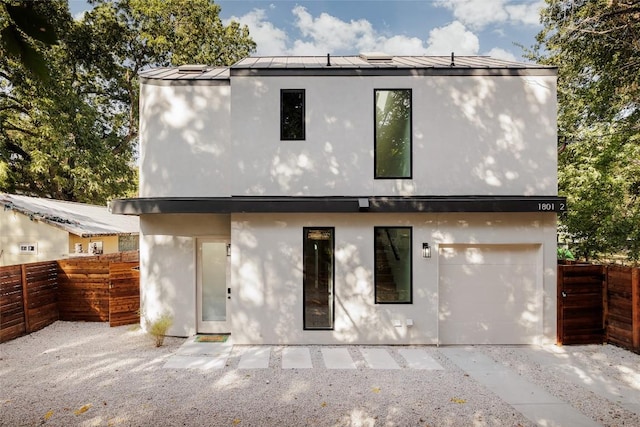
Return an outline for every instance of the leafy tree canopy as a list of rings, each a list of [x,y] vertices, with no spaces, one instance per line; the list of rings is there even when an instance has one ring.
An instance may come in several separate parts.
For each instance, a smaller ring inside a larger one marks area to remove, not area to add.
[[[234,23],[224,26],[219,17],[220,7],[210,0],[146,0],[92,1],[94,8],[77,22],[69,15],[67,0],[19,2],[0,0],[0,179],[0,191],[12,192],[59,199],[103,204],[111,198],[132,195],[137,187],[136,159],[138,124],[138,72],[146,67],[200,63],[215,65],[229,65],[255,51],[255,44],[250,38],[247,28]]]
[[[560,192],[568,197],[570,211],[561,220],[562,226],[574,242],[576,252],[584,258],[598,257],[604,254],[622,254],[631,259],[640,259],[640,75],[640,3],[636,0],[546,0],[547,4],[541,16],[544,27],[537,37],[538,45],[531,57],[540,62],[557,66],[559,70],[559,114],[558,119]]]

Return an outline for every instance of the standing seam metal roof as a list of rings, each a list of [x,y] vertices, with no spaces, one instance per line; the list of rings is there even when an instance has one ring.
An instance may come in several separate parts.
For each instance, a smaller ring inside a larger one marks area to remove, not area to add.
[[[248,72],[259,73],[264,69],[272,73],[281,70],[293,71],[297,70],[301,72],[319,70],[329,74],[332,70],[355,70],[384,72],[386,69],[390,72],[396,71],[427,70],[457,71],[464,75],[465,70],[507,70],[511,72],[533,70],[553,71],[557,68],[533,63],[508,61],[485,56],[454,56],[454,65],[451,65],[451,56],[394,56],[389,60],[367,60],[360,56],[331,56],[327,65],[328,56],[271,56],[267,57],[248,57],[241,60],[229,67],[211,67],[203,66],[203,71],[181,71],[179,67],[166,67],[150,69],[140,72],[140,77],[153,80],[228,80],[232,75],[239,74],[244,75]]]

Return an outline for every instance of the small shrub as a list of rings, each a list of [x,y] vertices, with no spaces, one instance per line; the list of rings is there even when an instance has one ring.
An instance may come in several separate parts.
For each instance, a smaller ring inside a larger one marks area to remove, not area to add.
[[[152,336],[154,340],[156,348],[163,345],[164,339],[168,330],[173,324],[173,317],[167,314],[162,314],[157,320],[153,321],[147,320],[147,330],[148,334]]]

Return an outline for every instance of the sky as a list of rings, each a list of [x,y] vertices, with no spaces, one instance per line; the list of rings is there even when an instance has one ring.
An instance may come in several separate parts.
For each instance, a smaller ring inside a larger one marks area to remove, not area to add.
[[[506,60],[525,60],[523,46],[530,49],[535,43],[535,36],[542,28],[539,22],[539,11],[544,5],[544,0],[280,0],[227,0],[215,2],[221,6],[220,18],[226,23],[235,20],[249,27],[251,37],[257,44],[256,56],[291,55],[356,55],[362,52],[382,52],[393,55],[459,55],[487,55]],[[90,7],[85,0],[69,0],[71,14],[78,16]]]

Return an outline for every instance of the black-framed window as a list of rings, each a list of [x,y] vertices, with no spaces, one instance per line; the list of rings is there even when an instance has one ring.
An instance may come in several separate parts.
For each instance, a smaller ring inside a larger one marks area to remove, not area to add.
[[[374,152],[375,178],[382,179],[392,179],[396,178],[408,179],[412,178],[412,89],[374,89],[374,119],[375,123],[374,130],[375,147]]]
[[[332,330],[334,326],[334,278],[335,274],[334,261],[334,227],[303,227],[303,329],[308,330]]]
[[[374,275],[375,291],[375,304],[392,303],[412,303],[412,227],[374,227],[375,251]]]
[[[305,89],[281,89],[280,96],[280,140],[305,140]]]

